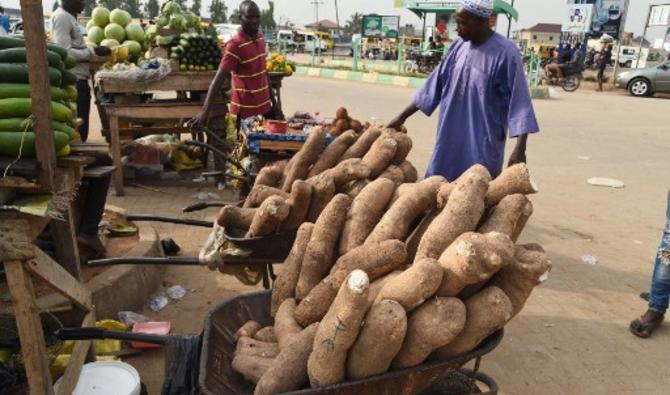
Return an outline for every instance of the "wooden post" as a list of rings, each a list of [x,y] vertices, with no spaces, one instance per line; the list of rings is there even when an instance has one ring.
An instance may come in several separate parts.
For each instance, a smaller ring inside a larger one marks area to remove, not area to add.
[[[25,364],[30,394],[54,395],[52,380],[50,375],[45,342],[42,331],[42,327],[35,301],[35,296],[31,278],[24,269],[22,261],[5,261],[4,264],[9,288],[12,298],[23,358]]]
[[[52,113],[50,96],[50,83],[46,55],[45,31],[44,26],[44,15],[41,1],[35,0],[20,0],[21,9],[24,27],[32,102],[32,112],[37,115],[34,120],[34,129],[36,137],[35,145],[37,161],[40,167],[39,180],[41,187],[49,191],[55,190],[53,184],[56,161],[52,122]]]

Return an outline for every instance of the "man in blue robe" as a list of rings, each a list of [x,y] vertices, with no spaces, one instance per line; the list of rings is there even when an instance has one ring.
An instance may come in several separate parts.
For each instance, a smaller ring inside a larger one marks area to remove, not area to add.
[[[519,51],[515,44],[490,29],[489,22],[493,6],[493,0],[461,0],[462,8],[456,15],[459,37],[453,44],[448,55],[416,94],[412,103],[396,118],[387,127],[399,129],[409,117],[420,110],[429,117],[439,105],[440,111],[436,143],[426,176],[441,175],[452,182],[474,164],[483,164],[495,179],[503,169],[505,141],[508,133],[511,138],[517,138],[517,143],[509,161],[509,165],[526,162],[526,147],[528,134],[538,132],[539,128],[534,112]]]

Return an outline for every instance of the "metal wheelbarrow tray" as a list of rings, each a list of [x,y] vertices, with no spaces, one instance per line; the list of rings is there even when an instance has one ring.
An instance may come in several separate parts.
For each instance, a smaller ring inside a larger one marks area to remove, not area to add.
[[[273,325],[273,320],[270,315],[270,306],[271,290],[237,296],[223,303],[208,314],[205,321],[199,367],[199,388],[202,394],[211,395],[248,395],[253,393],[253,385],[232,369],[232,361],[236,346],[234,335],[238,328],[249,320],[254,320],[265,326]],[[451,371],[459,368],[469,361],[480,357],[492,351],[502,341],[503,331],[499,330],[487,338],[473,351],[451,359],[425,363],[416,367],[387,373],[362,380],[351,381],[336,385],[317,389],[307,389],[285,393],[285,395],[307,395],[326,394],[349,395],[378,394],[415,394],[441,380]]]

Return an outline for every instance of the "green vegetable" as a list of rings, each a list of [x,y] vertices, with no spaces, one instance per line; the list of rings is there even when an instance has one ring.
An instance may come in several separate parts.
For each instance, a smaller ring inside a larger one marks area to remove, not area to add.
[[[87,40],[97,45],[99,45],[105,38],[105,32],[102,27],[97,26],[93,26],[92,28],[88,30],[87,35]]]
[[[161,15],[158,19],[157,17],[156,24],[157,28],[159,29],[163,28],[168,25],[169,21],[169,17],[164,15]]]
[[[27,61],[26,49],[17,47],[18,48],[12,48],[0,50],[0,63],[26,63]],[[47,59],[49,66],[63,71],[64,66],[63,62],[60,57],[57,53],[51,51],[47,51]]]
[[[125,40],[122,45],[128,48],[128,51],[129,55],[138,55],[141,53],[142,49],[141,45],[139,42],[132,40]]]
[[[35,134],[32,132],[22,133],[24,132],[10,132],[0,131],[0,155],[18,156],[20,150],[22,156],[35,156]],[[56,131],[54,134],[55,151],[58,152],[68,145],[70,138],[67,134]]]
[[[66,69],[71,69],[76,66],[77,62],[76,61],[72,56],[68,55],[65,60],[64,63],[65,70]]]
[[[46,46],[49,51],[55,52],[59,55],[60,55],[62,61],[65,61],[68,55],[67,50],[64,48],[60,46],[51,43],[47,43]],[[25,45],[26,44],[22,45],[25,46]]]
[[[174,14],[170,16],[169,21],[169,27],[173,29],[180,30],[186,30],[187,28],[187,23],[186,19],[183,15],[179,14]]]
[[[124,28],[127,25],[132,21],[132,17],[127,11],[119,9],[115,9],[111,11],[109,17],[110,23],[117,24]]]
[[[125,34],[126,36],[125,29],[120,25],[115,23],[111,23],[105,27],[104,32],[104,37],[107,39],[113,39],[119,42],[123,42],[125,39]]]
[[[109,24],[110,12],[107,8],[99,6],[93,9],[91,16],[93,21],[95,21],[96,25],[102,28]]]
[[[120,44],[117,40],[113,39],[104,39],[100,44],[100,46],[104,46],[112,49],[119,46]]]
[[[0,99],[0,118],[12,118],[21,117],[26,118],[32,115],[32,100],[29,98],[8,98],[6,99]],[[72,120],[73,116],[73,112],[66,106],[53,100],[51,103],[52,107],[53,119],[62,122],[67,122]]]
[[[89,20],[86,26],[86,30],[87,32],[89,31],[91,27],[96,26],[98,25],[94,22],[96,21],[92,19],[90,20]]]
[[[30,119],[18,118],[5,118],[0,120],[0,130],[7,132],[22,132],[26,129],[26,125],[28,125],[28,131],[34,131]],[[63,123],[57,121],[53,121],[52,126],[54,130],[68,135],[70,139],[74,139],[78,137],[78,135],[73,128]]]
[[[156,43],[160,46],[168,46],[173,43],[174,37],[172,36],[160,36],[156,37]]]
[[[0,83],[6,82],[11,83],[30,83],[29,78],[28,66],[24,63],[0,63]],[[61,71],[50,67],[49,70],[50,85],[54,86],[61,87],[62,75]]]
[[[74,101],[77,99],[77,93],[76,86],[74,85],[68,85],[63,87],[63,99],[67,100]]]
[[[19,47],[25,47],[25,42],[24,40],[8,36],[0,36],[0,49],[14,48]]]
[[[71,85],[75,85],[77,81],[77,78],[75,74],[68,70],[63,70],[62,75],[62,86]]]
[[[166,14],[166,15],[170,16],[174,14],[178,14],[182,12],[182,10],[178,3],[172,1],[168,1],[163,5],[162,9],[162,13]]]
[[[144,42],[145,38],[145,34],[143,29],[141,25],[137,22],[132,22],[125,27],[126,36],[128,40],[132,40],[140,43]]]
[[[29,84],[10,83],[0,83],[0,99],[9,98],[31,98],[31,90]],[[51,100],[59,101],[64,99],[65,94],[63,90],[57,87],[50,87]],[[76,98],[76,92],[75,95]]]

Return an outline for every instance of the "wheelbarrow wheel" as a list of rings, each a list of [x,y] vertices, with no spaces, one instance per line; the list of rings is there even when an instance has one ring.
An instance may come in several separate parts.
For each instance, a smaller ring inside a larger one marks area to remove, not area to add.
[[[475,384],[472,388],[472,370],[468,369],[461,369],[450,372],[442,381],[435,384],[418,394],[420,395],[466,395],[473,394],[494,395],[498,395],[498,387],[495,381],[491,377],[479,371],[475,376]],[[487,388],[486,392],[483,392],[478,383],[484,384]]]

